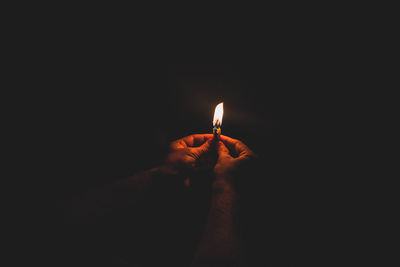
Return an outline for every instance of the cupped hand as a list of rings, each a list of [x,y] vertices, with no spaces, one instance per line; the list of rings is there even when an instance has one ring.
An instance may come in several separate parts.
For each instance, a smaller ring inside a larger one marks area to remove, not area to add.
[[[195,170],[201,168],[200,163],[202,157],[210,150],[211,142],[213,135],[211,134],[192,134],[194,135],[187,136],[172,142],[170,145],[170,151],[163,165],[163,169],[171,173],[175,174],[179,174],[186,171],[190,171]]]
[[[218,159],[216,164],[213,169],[217,180],[224,180],[231,181],[233,174],[240,170],[242,166],[256,158],[256,154],[248,147],[242,142],[238,140],[225,136],[221,135],[217,145]]]

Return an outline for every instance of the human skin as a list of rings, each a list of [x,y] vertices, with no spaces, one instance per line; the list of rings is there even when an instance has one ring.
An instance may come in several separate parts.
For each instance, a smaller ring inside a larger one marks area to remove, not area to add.
[[[241,244],[238,231],[238,197],[234,179],[236,172],[246,163],[254,159],[257,156],[241,141],[224,136],[221,136],[217,144],[218,160],[214,168],[215,178],[212,185],[212,199],[206,227],[191,267],[206,266],[241,266],[243,260],[240,245]],[[230,155],[236,153],[237,157]],[[240,180],[246,177],[239,177]]]
[[[160,183],[173,185],[187,177],[182,174],[189,173],[203,167],[199,166],[200,158],[210,150],[212,134],[194,134],[171,142],[170,146],[170,150],[164,162],[158,166],[105,186],[91,190],[74,198],[66,203],[65,218],[67,222],[76,224],[85,223],[92,223],[108,214],[114,210],[135,206],[144,198],[153,187]]]

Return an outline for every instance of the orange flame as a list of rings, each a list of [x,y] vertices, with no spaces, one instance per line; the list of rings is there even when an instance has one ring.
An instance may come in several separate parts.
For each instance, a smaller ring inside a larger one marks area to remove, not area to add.
[[[223,102],[222,102],[218,104],[215,109],[213,121],[213,126],[221,127],[222,123],[223,113]]]

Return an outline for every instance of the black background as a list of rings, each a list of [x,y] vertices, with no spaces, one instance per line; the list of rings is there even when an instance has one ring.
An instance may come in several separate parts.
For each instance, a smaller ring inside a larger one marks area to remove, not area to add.
[[[336,64],[320,64],[318,56],[299,59],[288,53],[283,56],[270,57],[268,61],[230,64],[162,64],[148,63],[119,65],[115,62],[89,59],[68,59],[69,64],[51,72],[51,80],[54,91],[50,92],[52,113],[46,106],[47,141],[51,144],[50,153],[52,157],[47,167],[51,177],[44,188],[53,205],[47,214],[54,214],[45,225],[50,229],[51,258],[58,262],[143,262],[157,266],[162,262],[175,261],[176,266],[189,262],[196,240],[196,234],[201,233],[202,219],[207,210],[207,199],[202,202],[188,193],[180,194],[164,192],[136,214],[117,215],[104,225],[83,227],[79,229],[64,224],[61,217],[64,201],[91,188],[105,184],[155,166],[163,160],[169,142],[190,134],[211,132],[214,108],[220,102],[224,102],[223,134],[242,140],[259,155],[258,165],[244,179],[242,194],[243,225],[241,231],[245,239],[249,264],[257,266],[259,262],[274,265],[284,265],[311,263],[321,264],[337,260],[347,254],[342,236],[345,223],[343,200],[346,190],[341,187],[344,181],[335,165],[341,162],[333,148],[338,141],[331,138],[336,129],[332,106],[338,93],[336,86],[343,81],[342,67]],[[147,210],[162,209],[161,215],[155,215]],[[195,225],[180,224],[185,219]],[[196,232],[191,240],[189,232]],[[132,231],[132,225],[138,228]]]
[[[138,8],[127,8],[125,15],[107,5],[107,12],[100,11],[97,6],[84,6],[40,7],[42,13],[23,8],[7,24],[12,36],[6,39],[12,46],[4,52],[12,59],[4,76],[12,81],[9,86],[12,97],[4,97],[4,102],[11,104],[4,113],[12,122],[12,126],[4,130],[13,134],[16,140],[4,140],[13,147],[10,157],[21,156],[27,163],[19,161],[13,168],[17,175],[16,181],[16,192],[6,205],[23,217],[11,233],[17,252],[14,258],[36,262],[31,255],[55,265],[127,260],[163,266],[175,259],[185,263],[190,261],[190,250],[196,242],[191,239],[189,224],[175,224],[187,214],[191,223],[198,221],[196,214],[206,200],[197,201],[193,191],[186,194],[163,192],[137,214],[116,215],[102,225],[75,228],[64,223],[62,217],[64,202],[75,195],[157,165],[165,156],[169,141],[191,134],[211,132],[211,122],[215,105],[224,100],[223,134],[242,140],[259,155],[259,162],[240,186],[244,214],[242,232],[245,237],[250,266],[328,265],[335,262],[341,265],[370,236],[357,219],[361,210],[379,205],[367,202],[358,194],[376,195],[376,190],[365,190],[364,185],[375,185],[378,175],[367,179],[370,166],[358,155],[359,150],[369,158],[370,143],[376,136],[364,140],[367,133],[384,129],[377,121],[388,115],[378,116],[381,100],[375,96],[384,81],[373,72],[384,65],[373,60],[390,58],[377,44],[386,45],[378,14],[365,9],[369,6],[297,4],[284,3],[282,8],[244,8],[240,10],[211,8],[219,23],[209,19],[205,12],[196,17],[194,12],[204,6],[184,10],[176,9],[184,18],[173,15],[158,6],[153,8],[152,17]],[[226,64],[171,64],[183,56],[188,62],[211,61],[231,62]],[[24,212],[13,207],[14,202],[21,202]],[[165,211],[157,217],[149,207]],[[354,131],[361,121],[365,122],[360,132]],[[180,249],[191,242],[186,251],[180,255]]]

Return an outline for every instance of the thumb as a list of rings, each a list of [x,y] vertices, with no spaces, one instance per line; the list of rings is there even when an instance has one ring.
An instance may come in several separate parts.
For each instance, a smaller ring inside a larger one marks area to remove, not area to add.
[[[217,146],[218,157],[219,156],[230,156],[229,150],[222,141],[218,141]]]
[[[198,147],[192,148],[191,147],[192,153],[194,153],[199,157],[205,153],[210,150],[211,139],[205,142],[205,143]]]

